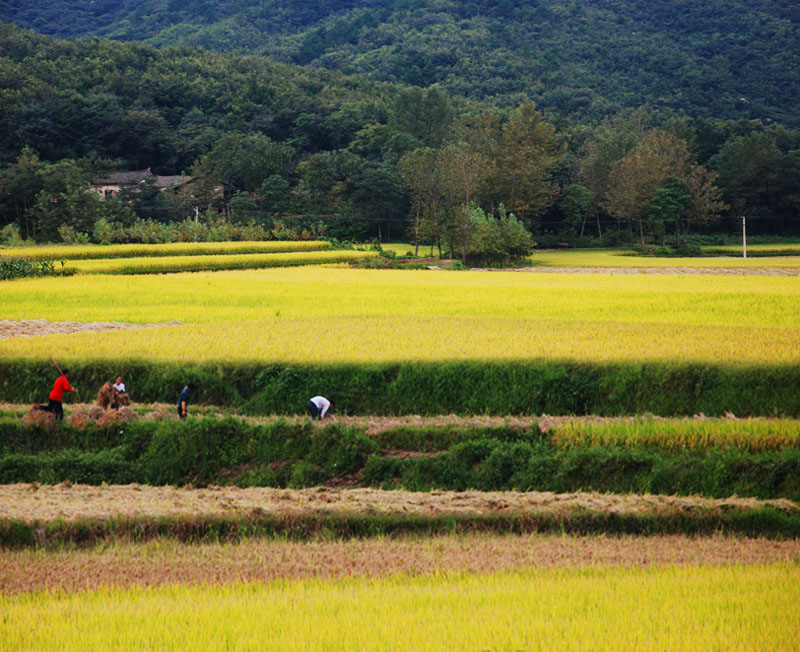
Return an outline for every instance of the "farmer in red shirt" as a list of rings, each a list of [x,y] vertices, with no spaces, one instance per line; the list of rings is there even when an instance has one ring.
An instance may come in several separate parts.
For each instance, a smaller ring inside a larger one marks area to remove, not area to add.
[[[49,402],[47,410],[53,413],[57,420],[63,420],[64,415],[62,401],[64,391],[75,392],[74,388],[70,386],[68,379],[69,377],[69,370],[64,370],[61,375],[55,382],[52,390],[49,395]]]

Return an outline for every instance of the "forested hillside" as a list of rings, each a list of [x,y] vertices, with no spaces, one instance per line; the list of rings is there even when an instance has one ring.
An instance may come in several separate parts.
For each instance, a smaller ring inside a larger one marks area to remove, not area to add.
[[[751,232],[790,234],[800,231],[800,130],[758,120],[693,118],[668,109],[644,107],[623,110],[597,123],[555,116],[527,99],[508,108],[431,88],[371,81],[361,76],[274,61],[266,57],[91,39],[59,40],[0,23],[0,242],[29,238],[41,241],[152,242],[193,232],[161,228],[202,214],[209,229],[220,237],[327,237],[364,240],[409,237],[466,260],[495,262],[525,255],[534,239],[540,243],[685,245],[688,235],[735,228],[741,213],[749,215]],[[139,180],[104,200],[96,191],[97,181],[116,171],[138,171]],[[158,186],[158,178],[179,175],[180,191]]]
[[[82,0],[8,0],[0,5],[0,19],[62,38],[97,36],[125,41],[140,40],[158,46],[181,44],[220,51],[263,54],[282,61],[365,75],[370,79],[426,86],[436,83],[449,92],[475,98],[489,98],[509,107],[529,98],[545,109],[582,119],[599,119],[623,108],[645,104],[685,111],[688,115],[730,119],[755,118],[796,126],[800,117],[800,36],[800,10],[794,0],[442,0],[308,0],[300,3],[287,0],[233,0],[223,3],[212,0],[97,0],[88,4]]]

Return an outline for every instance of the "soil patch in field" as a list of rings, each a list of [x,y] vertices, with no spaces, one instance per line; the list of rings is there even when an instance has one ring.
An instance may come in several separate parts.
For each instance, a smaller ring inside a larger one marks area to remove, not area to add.
[[[9,594],[45,590],[82,591],[112,585],[120,587],[263,581],[317,577],[386,576],[398,573],[429,574],[436,572],[487,573],[537,567],[690,565],[699,564],[761,564],[785,561],[800,563],[800,540],[778,541],[717,536],[707,537],[665,536],[641,537],[509,535],[503,536],[470,535],[433,537],[300,543],[283,541],[261,541],[222,545],[216,544],[187,545],[161,540],[143,544],[118,544],[83,550],[49,552],[29,550],[0,552],[0,592]]]
[[[53,322],[42,319],[36,320],[23,320],[19,321],[5,320],[0,320],[0,339],[18,337],[25,337],[61,333],[72,333],[89,331],[96,332],[111,330],[146,328],[181,325],[183,322],[175,321],[161,323],[147,324],[112,322],[76,322],[72,321],[58,322]]]
[[[510,271],[540,273],[591,274],[650,274],[673,275],[725,275],[748,276],[800,276],[800,268],[741,268],[687,267],[561,267],[537,266],[535,267],[514,268],[502,270],[484,270],[488,271]]]
[[[4,518],[32,523],[112,518],[226,516],[257,513],[275,516],[307,515],[401,515],[436,516],[507,515],[521,513],[559,514],[585,510],[621,515],[684,513],[694,511],[759,509],[768,506],[793,514],[800,512],[800,506],[789,500],[761,500],[746,498],[712,499],[676,496],[586,493],[443,491],[421,492],[391,491],[369,488],[352,489],[329,487],[298,489],[215,487],[196,489],[165,486],[125,485],[95,486],[62,484],[54,485],[16,484],[0,486],[0,513]]]

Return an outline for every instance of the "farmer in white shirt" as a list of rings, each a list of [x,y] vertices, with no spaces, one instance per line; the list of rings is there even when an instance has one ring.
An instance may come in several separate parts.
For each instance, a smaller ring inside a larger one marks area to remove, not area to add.
[[[323,419],[332,405],[332,401],[329,400],[322,396],[315,396],[308,401],[308,408],[312,418],[312,420]]]
[[[127,392],[126,387],[121,376],[118,375],[112,387],[113,389],[113,395],[111,401],[111,408],[118,408],[120,404],[127,405],[128,401],[124,400],[127,398]]]

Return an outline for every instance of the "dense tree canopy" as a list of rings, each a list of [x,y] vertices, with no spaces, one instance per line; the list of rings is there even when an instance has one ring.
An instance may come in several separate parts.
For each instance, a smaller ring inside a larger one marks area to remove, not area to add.
[[[30,0],[3,3],[1,19],[60,38],[98,37],[144,41],[157,46],[185,45],[219,51],[266,55],[285,62],[364,75],[372,79],[427,87],[435,83],[448,92],[474,98],[492,98],[501,105],[514,106],[527,99],[578,119],[598,118],[645,104],[682,110],[690,115],[729,119],[754,118],[798,126],[800,47],[800,11],[794,0],[647,0],[305,0],[301,2],[290,0],[117,0]]]
[[[149,230],[132,224],[136,219],[162,224],[202,216],[289,237],[311,234],[356,240],[409,237],[468,259],[474,221],[469,204],[493,215],[503,203],[542,244],[604,237],[606,241],[661,241],[666,223],[679,240],[691,232],[729,229],[727,221],[746,210],[754,233],[800,233],[800,131],[773,122],[698,117],[650,106],[621,111],[602,120],[574,120],[548,111],[527,98],[512,106],[467,99],[434,85],[426,88],[375,82],[322,69],[275,62],[264,57],[98,40],[63,41],[0,24],[0,229],[12,224],[24,237],[46,240],[91,238],[100,241]],[[113,201],[96,193],[96,180],[114,171],[144,171],[146,180],[125,188]],[[671,202],[678,188],[689,191],[691,202]],[[174,175],[191,178],[176,189],[164,181]],[[663,186],[669,177],[684,185]]]

